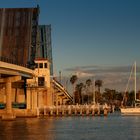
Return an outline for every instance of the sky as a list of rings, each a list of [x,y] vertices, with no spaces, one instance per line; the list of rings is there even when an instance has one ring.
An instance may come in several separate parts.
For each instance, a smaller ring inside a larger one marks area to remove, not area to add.
[[[136,60],[138,66],[140,66],[140,0],[0,0],[0,7],[35,7],[38,3],[40,7],[40,13],[39,24],[51,24],[52,28],[52,43],[53,51],[54,71],[55,75],[58,75],[60,70],[63,76],[70,76],[75,73],[80,73],[79,76],[93,76],[104,81],[104,86],[112,88],[122,88],[127,82],[131,68],[130,68]]]

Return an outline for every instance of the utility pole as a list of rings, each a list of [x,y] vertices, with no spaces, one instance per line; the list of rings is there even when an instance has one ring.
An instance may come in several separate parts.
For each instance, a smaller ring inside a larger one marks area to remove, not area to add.
[[[61,82],[62,78],[61,80],[62,74],[61,76],[61,71],[59,71],[59,81],[61,84],[62,80]]]

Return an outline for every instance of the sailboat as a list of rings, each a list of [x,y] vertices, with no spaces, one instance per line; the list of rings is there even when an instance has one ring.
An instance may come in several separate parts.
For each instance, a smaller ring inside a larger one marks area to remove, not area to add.
[[[140,115],[140,105],[139,107],[140,103],[140,100],[136,99],[136,61],[134,64],[134,87],[135,91],[134,89],[134,95],[135,101],[134,102],[134,106],[130,107],[124,107],[120,108],[122,115]],[[130,81],[131,73],[130,75],[129,79]],[[132,69],[131,72],[132,74]]]

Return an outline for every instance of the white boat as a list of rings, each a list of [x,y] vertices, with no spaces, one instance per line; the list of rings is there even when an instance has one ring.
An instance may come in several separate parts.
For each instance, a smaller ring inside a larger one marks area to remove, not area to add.
[[[140,115],[140,107],[131,107],[127,108],[121,108],[121,111],[122,115]]]
[[[134,81],[135,85],[134,84],[135,89],[134,91],[135,91],[134,97],[135,95],[135,102],[133,107],[126,107],[120,108],[122,115],[140,115],[140,105],[139,107],[140,103],[139,100],[136,99],[136,63],[135,61],[134,68],[134,77],[135,83]],[[129,78],[129,81],[132,73],[132,70]]]

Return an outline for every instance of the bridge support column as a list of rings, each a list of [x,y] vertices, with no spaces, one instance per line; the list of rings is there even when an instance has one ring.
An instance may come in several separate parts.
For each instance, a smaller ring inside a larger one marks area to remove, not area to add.
[[[49,106],[53,105],[53,101],[52,92],[50,88],[48,88],[46,92],[47,93],[43,93],[45,94],[44,99],[45,99],[44,104],[48,106]]]
[[[37,95],[37,91],[33,88],[28,88],[27,91],[27,101],[26,99],[27,103],[26,101],[27,107],[27,113],[26,111],[27,114],[25,115],[30,116],[36,116],[37,114],[37,108],[39,107],[38,102]]]
[[[16,118],[17,117],[13,114],[12,109],[12,97],[11,99],[12,93],[12,83],[10,82],[6,82],[6,86],[5,90],[6,92],[6,115],[5,113],[2,117],[2,120],[12,120]]]
[[[11,85],[12,87],[11,82],[7,82],[6,85],[6,109],[7,113],[12,113],[12,107],[11,94],[11,89],[12,91],[11,87]]]
[[[27,103],[26,101],[27,106],[27,110],[30,110],[31,108],[31,93],[29,89],[27,91]]]
[[[0,79],[0,82],[4,82],[6,86],[5,85],[6,99],[6,110],[5,114],[2,115],[2,120],[14,120],[16,117],[13,112],[12,109],[12,82],[15,82],[21,80],[21,76],[13,76],[9,77]]]

